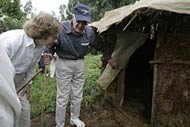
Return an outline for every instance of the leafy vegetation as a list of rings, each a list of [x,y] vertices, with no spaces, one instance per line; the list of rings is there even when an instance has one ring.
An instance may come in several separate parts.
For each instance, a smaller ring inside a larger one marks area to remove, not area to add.
[[[100,74],[100,69],[99,71],[98,64],[99,64],[101,55],[92,55],[90,54],[85,57],[86,71],[86,81],[84,87],[84,93],[83,106],[86,108],[92,107],[91,106],[97,97],[101,95],[101,91],[97,88],[96,83],[96,81]],[[33,82],[30,89],[30,93],[31,111],[31,116],[33,117],[39,115],[41,111],[42,103],[42,93],[43,75],[41,74],[37,76],[37,77]],[[46,85],[45,104],[45,111],[48,112],[55,112],[56,100],[56,79],[54,78],[50,78],[49,76],[45,78],[47,78]]]
[[[0,0],[0,17],[5,15],[11,17],[19,19],[23,16],[23,13],[20,8],[20,0]]]
[[[29,8],[28,10],[26,9],[31,7],[27,6],[26,6],[24,10],[24,12],[21,8],[22,5],[20,4],[20,0],[0,0],[0,19],[3,19],[4,23],[4,31],[10,30],[13,29],[17,29],[22,28],[23,24],[27,19],[27,16],[29,12]]]

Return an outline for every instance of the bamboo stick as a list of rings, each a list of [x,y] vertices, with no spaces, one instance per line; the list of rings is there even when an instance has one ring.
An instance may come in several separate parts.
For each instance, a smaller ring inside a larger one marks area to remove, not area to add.
[[[42,98],[41,111],[41,127],[43,127],[44,123],[44,118],[45,112],[44,114],[45,104],[45,99],[46,85],[46,67],[45,65],[44,72],[43,81],[43,85]]]

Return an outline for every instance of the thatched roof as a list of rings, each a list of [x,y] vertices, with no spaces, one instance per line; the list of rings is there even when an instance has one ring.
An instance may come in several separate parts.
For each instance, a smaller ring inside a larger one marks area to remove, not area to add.
[[[115,24],[116,25],[120,23],[124,19],[130,16],[132,13],[137,12],[141,13],[142,10],[148,8],[146,9],[151,9],[167,11],[172,12],[183,14],[190,14],[190,0],[142,0],[134,4],[125,6],[122,7],[114,10],[108,11],[106,12],[104,16],[100,21],[92,23],[91,26],[96,27],[99,33],[101,33],[107,30],[113,25]]]

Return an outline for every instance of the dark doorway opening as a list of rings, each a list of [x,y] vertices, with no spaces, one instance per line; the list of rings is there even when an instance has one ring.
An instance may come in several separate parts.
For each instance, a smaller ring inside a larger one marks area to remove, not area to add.
[[[136,50],[132,56],[130,58],[126,68],[125,87],[125,93],[124,110],[128,113],[132,113],[130,114],[136,117],[139,117],[139,119],[144,119],[150,121],[151,115],[152,94],[153,78],[153,66],[148,62],[154,59],[154,54],[156,42],[154,40],[148,39],[147,40],[140,48]]]

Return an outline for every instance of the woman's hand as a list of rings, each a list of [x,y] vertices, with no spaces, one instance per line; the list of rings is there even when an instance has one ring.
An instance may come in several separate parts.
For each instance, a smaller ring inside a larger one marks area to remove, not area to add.
[[[44,53],[44,64],[46,65],[50,64],[50,62],[52,59],[52,54],[50,53]]]

